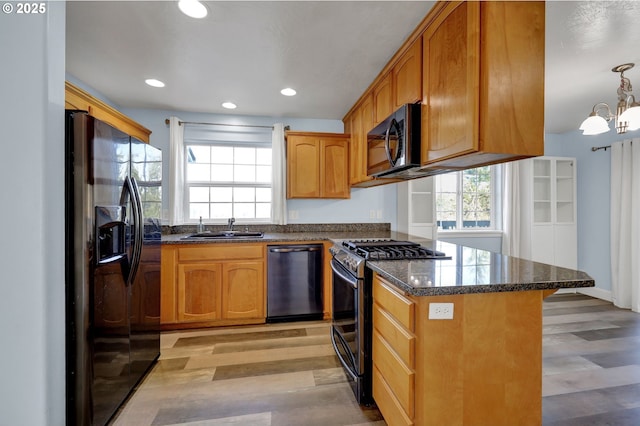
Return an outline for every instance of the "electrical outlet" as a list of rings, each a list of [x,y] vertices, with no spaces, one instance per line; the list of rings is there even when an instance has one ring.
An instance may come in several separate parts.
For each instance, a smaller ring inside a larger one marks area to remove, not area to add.
[[[377,217],[378,219],[382,219],[382,210],[377,210]]]
[[[454,307],[454,303],[429,303],[429,314],[428,319],[453,319]]]
[[[370,210],[370,219],[375,219],[376,217],[376,211],[374,210]]]
[[[296,210],[289,210],[289,219],[298,219],[298,211]]]

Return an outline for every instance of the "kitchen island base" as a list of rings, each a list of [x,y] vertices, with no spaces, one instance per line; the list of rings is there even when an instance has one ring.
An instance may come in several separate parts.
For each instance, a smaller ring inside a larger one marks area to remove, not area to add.
[[[415,336],[412,381],[407,385],[412,394],[406,395],[407,386],[397,387],[394,377],[384,377],[384,368],[376,372],[383,374],[374,383],[374,394],[389,396],[396,399],[393,404],[380,400],[379,407],[388,424],[443,425],[540,425],[542,421],[542,304],[545,297],[553,294],[556,290],[542,290],[480,293],[434,296],[413,296],[405,294],[376,273],[374,277],[374,302],[377,287],[385,288],[383,293],[396,292],[399,297],[412,303],[409,328],[406,319],[394,318],[392,312],[387,317]],[[453,303],[453,320],[429,319],[429,307],[431,303]],[[392,351],[391,356],[401,360],[407,358],[404,348],[395,347],[393,341],[383,339],[386,348]],[[374,332],[389,336],[388,324],[379,324],[374,316]],[[391,405],[403,408],[403,417],[384,408]],[[373,363],[389,361],[378,359],[374,349]]]

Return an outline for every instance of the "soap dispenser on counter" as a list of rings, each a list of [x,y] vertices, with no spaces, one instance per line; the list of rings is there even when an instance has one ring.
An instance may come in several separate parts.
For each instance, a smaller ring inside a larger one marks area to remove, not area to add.
[[[202,217],[200,216],[198,225],[197,226],[197,233],[201,233],[205,232],[205,228],[203,223],[202,221]]]

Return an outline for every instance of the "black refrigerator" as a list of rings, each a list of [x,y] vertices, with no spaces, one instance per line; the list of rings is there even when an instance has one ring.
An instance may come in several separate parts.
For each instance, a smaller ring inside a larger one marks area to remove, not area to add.
[[[81,111],[66,111],[66,167],[65,174],[66,242],[66,413],[67,425],[106,425],[136,385],[152,367],[160,354],[160,273],[162,152]]]

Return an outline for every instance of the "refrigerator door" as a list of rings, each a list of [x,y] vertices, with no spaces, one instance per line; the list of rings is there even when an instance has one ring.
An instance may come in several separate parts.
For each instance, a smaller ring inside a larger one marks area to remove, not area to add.
[[[124,186],[130,167],[130,143],[129,136],[83,113],[72,113],[67,116],[67,182],[66,186],[67,272],[67,425],[105,425],[130,392],[130,329],[129,325],[131,288],[127,280],[131,265],[133,235],[130,201],[121,202]]]
[[[131,333],[131,381],[134,386],[160,354],[160,261],[162,193],[162,154],[159,149],[132,138],[131,143],[131,178],[138,190],[142,217],[141,248],[137,270],[132,282],[131,291],[132,291],[130,321]]]
[[[123,226],[124,254],[121,259],[106,264],[91,262],[90,268],[93,272],[93,278],[89,290],[93,295],[89,312],[90,337],[93,348],[92,362],[93,366],[92,382],[93,425],[104,425],[129,394],[130,356],[129,340],[130,290],[127,280],[133,255],[133,208],[130,197],[123,199],[122,194],[126,191],[125,183],[129,174],[130,154],[130,139],[128,135],[100,121],[93,120],[93,130],[92,139],[89,144],[91,151],[88,186],[92,187],[93,199],[93,207],[119,205],[126,211]],[[97,225],[96,218],[91,215],[94,209],[90,208],[86,215]]]

